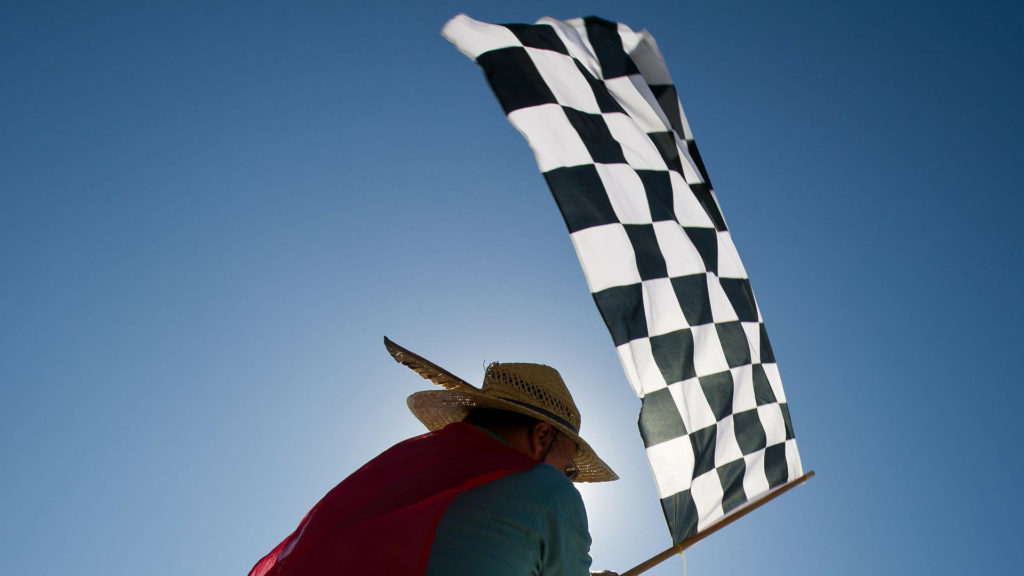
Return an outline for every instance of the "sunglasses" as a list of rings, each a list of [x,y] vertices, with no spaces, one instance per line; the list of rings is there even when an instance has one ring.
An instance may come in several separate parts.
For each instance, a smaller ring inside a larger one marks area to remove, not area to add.
[[[570,481],[574,481],[578,477],[580,472],[579,469],[574,466],[570,466],[565,470],[564,474]]]

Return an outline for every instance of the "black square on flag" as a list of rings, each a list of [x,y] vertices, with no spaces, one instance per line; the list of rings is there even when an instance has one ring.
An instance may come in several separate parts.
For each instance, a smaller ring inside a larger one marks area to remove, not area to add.
[[[791,441],[795,437],[789,410],[788,407],[788,403],[780,403],[779,406],[782,412],[786,430],[786,439]]]
[[[750,285],[749,280],[745,279],[727,278],[721,278],[720,282],[733,308],[741,322],[758,322],[758,315],[755,300]]]
[[[587,37],[600,63],[604,80],[640,73],[632,59],[624,51],[621,38],[618,32],[618,24],[593,16],[584,18]]]
[[[765,474],[770,487],[773,488],[785,484],[788,478],[788,467],[785,454],[786,450],[785,443],[768,446],[765,450],[764,463]]]
[[[570,123],[579,135],[594,162],[604,164],[625,164],[626,160],[621,146],[617,140],[613,138],[603,116],[599,114],[590,114],[576,110],[572,108],[563,106],[563,110]]]
[[[699,377],[700,386],[707,401],[717,421],[721,421],[732,413],[734,384],[731,372],[725,371],[705,376]]]
[[[726,322],[715,325],[721,345],[727,361],[730,368],[746,365],[751,363],[750,347],[744,330],[740,322]]]
[[[684,230],[696,249],[700,255],[705,267],[706,271],[718,274],[718,244],[717,233],[715,230],[707,228],[684,227]]]
[[[653,225],[647,224],[631,224],[623,225],[634,251],[638,271],[642,280],[648,280],[668,277],[667,266],[655,233]]]
[[[506,26],[524,46],[541,49],[549,50],[569,56],[569,52],[555,31],[551,26],[541,26],[522,24],[508,24]]]
[[[664,334],[650,337],[651,350],[655,361],[666,383],[670,384],[692,378],[696,376],[695,369],[691,360],[693,356],[694,345],[692,333],[688,328]]]
[[[725,224],[724,218],[718,208],[710,187],[704,183],[691,183],[689,186],[692,192],[704,209],[706,213],[715,225],[717,231],[722,231],[728,230]]]
[[[713,321],[706,274],[694,274],[670,279],[687,323],[691,326],[698,326],[712,323]]]
[[[676,144],[675,135],[671,132],[657,132],[648,134],[669,169],[674,171],[681,176],[683,175],[683,169],[682,164]]]
[[[540,105],[557,103],[554,94],[543,80],[539,72],[524,48],[520,47],[509,47],[483,53],[477,59],[478,64],[482,67],[491,86],[506,114],[522,108]]]
[[[673,532],[672,537],[674,542],[681,542],[696,533],[699,519],[697,509],[690,490],[684,490],[661,500],[663,509],[671,529],[681,529],[685,527],[687,531]]]
[[[561,211],[570,233],[595,226],[619,222],[595,167],[591,164],[577,166],[556,168],[543,174]]]
[[[649,447],[665,441],[684,436],[687,432],[677,406],[668,388],[664,388],[647,394],[643,397],[639,420],[639,427],[645,446]]]
[[[762,363],[776,363],[776,361],[763,323],[761,323],[759,327],[760,335],[760,359]]]
[[[743,454],[747,455],[765,448],[767,444],[765,431],[756,409],[733,414],[734,433],[738,444]]]
[[[625,113],[622,107],[609,92],[607,86],[602,82],[596,79],[579,61],[574,59],[576,66],[588,83],[593,91],[600,111],[603,113]]]
[[[616,347],[636,339],[648,337],[648,331],[645,314],[642,304],[642,284],[628,285],[609,288],[593,294],[595,302],[611,334],[613,342]]]
[[[636,170],[644,187],[651,216],[653,222],[675,220],[673,197],[669,174],[667,172],[652,170]]]
[[[752,371],[755,399],[758,406],[769,404],[776,403],[777,401],[766,373],[762,364],[753,364]]]
[[[746,469],[745,462],[742,458],[716,468],[724,491],[722,505],[724,513],[727,513],[741,505],[747,501],[747,497],[743,489],[743,478]]]
[[[683,129],[678,96],[675,86],[670,83],[665,85],[650,85],[651,90],[668,119],[671,126],[674,131],[681,136],[685,134]]]
[[[695,458],[694,466],[693,479],[715,469],[715,450],[717,442],[717,425],[712,425],[705,428],[690,433],[689,437]]]

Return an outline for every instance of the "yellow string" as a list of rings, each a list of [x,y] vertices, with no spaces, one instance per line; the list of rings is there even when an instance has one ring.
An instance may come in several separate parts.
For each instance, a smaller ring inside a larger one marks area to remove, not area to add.
[[[676,546],[678,553],[679,553],[683,560],[683,564],[684,572],[683,576],[686,576],[687,570],[686,561],[685,556],[683,552],[683,548],[681,544],[680,544]]]

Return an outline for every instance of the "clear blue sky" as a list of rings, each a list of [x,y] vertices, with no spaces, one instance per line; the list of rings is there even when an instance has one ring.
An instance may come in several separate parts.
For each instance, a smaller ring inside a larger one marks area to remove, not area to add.
[[[384,334],[474,382],[490,360],[545,362],[561,369],[584,412],[583,434],[624,479],[585,488],[597,566],[623,571],[670,544],[635,423],[638,407],[590,296],[560,216],[524,141],[507,122],[478,68],[438,34],[445,20],[459,12],[497,23],[594,14],[653,32],[662,48],[762,309],[782,374],[804,463],[817,478],[690,550],[689,574],[967,574],[1015,572],[1023,512],[1021,326],[1024,321],[1021,227],[1024,156],[1024,15],[1016,3],[852,2],[538,2],[511,3],[169,2],[0,2],[0,572],[7,574],[243,574],[291,529],[322,494],[375,453],[420,430],[403,398],[430,386],[385,354]],[[650,574],[681,574],[683,564],[675,558]]]

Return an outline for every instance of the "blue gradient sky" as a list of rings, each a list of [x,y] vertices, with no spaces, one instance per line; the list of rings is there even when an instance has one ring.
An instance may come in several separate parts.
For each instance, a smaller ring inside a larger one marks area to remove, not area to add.
[[[670,544],[635,424],[638,408],[592,301],[560,216],[526,144],[505,119],[477,67],[439,36],[444,21],[460,11],[493,23],[597,15],[653,32],[668,63],[759,302],[780,366],[805,466],[817,478],[695,547],[687,555],[690,574],[970,574],[1015,572],[1022,499],[1020,330],[1024,318],[1021,233],[1024,112],[1024,14],[1018,4],[945,2],[653,2],[631,7],[622,1],[461,3],[212,3],[0,2],[0,545],[2,574],[243,574],[293,527],[322,494],[371,456],[420,429],[403,398],[429,385],[388,357],[381,343],[385,335],[477,383],[487,361],[536,361],[558,366],[583,408],[583,434],[624,479],[585,488],[597,566],[623,571]],[[650,574],[680,574],[683,563],[674,558]]]

